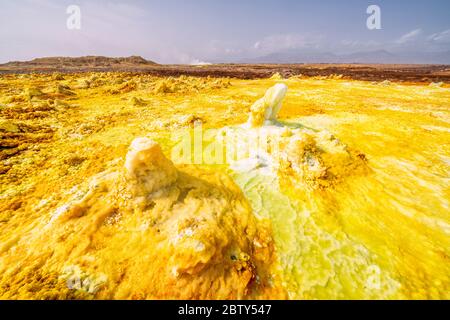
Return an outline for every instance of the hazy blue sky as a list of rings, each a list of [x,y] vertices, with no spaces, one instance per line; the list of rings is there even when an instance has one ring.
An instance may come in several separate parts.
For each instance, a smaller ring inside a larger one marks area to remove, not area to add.
[[[232,60],[261,56],[285,50],[313,50],[338,53],[384,49],[392,52],[413,50],[428,51],[441,51],[450,50],[450,0],[332,0],[312,1],[290,0],[166,0],[155,1],[81,0],[0,0],[0,63],[12,60],[23,60],[43,56],[67,56],[96,55],[119,56],[138,55],[163,63],[190,63],[194,61],[209,61]],[[382,30],[368,30],[366,26],[367,8],[371,3],[381,6]],[[79,5],[81,12],[81,30],[68,30],[66,26],[66,7],[72,4]]]

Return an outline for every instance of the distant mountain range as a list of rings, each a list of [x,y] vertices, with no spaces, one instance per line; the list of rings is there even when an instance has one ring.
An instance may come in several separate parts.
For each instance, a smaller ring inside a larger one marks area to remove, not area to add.
[[[245,79],[257,79],[271,77],[274,73],[279,73],[284,77],[301,74],[305,76],[326,76],[338,74],[351,79],[374,81],[381,81],[385,80],[398,81],[441,82],[450,83],[450,65],[447,60],[450,55],[442,55],[446,59],[438,60],[439,56],[428,56],[435,64],[429,60],[425,60],[425,64],[413,64],[409,61],[418,61],[414,55],[409,55],[408,59],[402,58],[401,63],[396,63],[400,57],[386,51],[379,51],[341,55],[329,53],[307,52],[295,52],[291,51],[271,55],[243,63],[224,63],[209,65],[180,65],[158,64],[138,56],[122,57],[87,56],[83,57],[53,57],[39,58],[28,61],[16,61],[0,64],[0,74],[40,72],[45,73],[63,72],[67,73],[90,72],[144,72],[151,75],[165,77],[186,75],[204,77],[227,77]],[[369,60],[373,63],[364,63]],[[326,63],[331,61],[336,63]]]
[[[295,50],[289,50],[287,51],[279,52],[259,57],[242,60],[239,62],[246,63],[352,63],[375,64],[450,64],[450,51],[440,52],[411,52],[393,53],[385,50],[367,51],[358,52],[346,54],[336,54],[329,52],[318,52]]]

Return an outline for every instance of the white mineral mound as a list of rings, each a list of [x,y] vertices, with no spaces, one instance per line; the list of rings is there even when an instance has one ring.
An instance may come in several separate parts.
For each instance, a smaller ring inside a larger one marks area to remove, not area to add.
[[[131,144],[128,152],[126,156],[125,168],[129,178],[135,182],[136,188],[136,193],[142,193],[146,194],[168,186],[175,182],[178,176],[178,172],[172,162],[168,159],[164,155],[159,144],[148,138],[142,137],[140,138],[136,138]]]
[[[250,116],[247,124],[251,127],[259,127],[265,124],[273,122],[277,117],[282,105],[282,102],[286,94],[287,90],[287,85],[279,83],[268,89],[263,97],[255,102],[250,109]]]

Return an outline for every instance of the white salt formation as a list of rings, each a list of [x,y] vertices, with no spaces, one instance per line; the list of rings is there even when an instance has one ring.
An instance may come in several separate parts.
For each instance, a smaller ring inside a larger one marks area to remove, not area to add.
[[[227,134],[228,143],[241,152],[236,154],[235,158],[229,161],[230,168],[241,173],[255,171],[266,176],[277,175],[297,186],[301,186],[302,190],[310,190],[327,188],[336,184],[347,176],[366,173],[366,159],[365,155],[348,147],[328,132],[319,132],[303,128],[290,129],[280,124],[275,125],[282,103],[287,91],[287,85],[279,83],[265,91],[265,95],[251,106],[249,119],[245,126],[237,130],[230,129]]]
[[[268,122],[276,120],[279,111],[280,111],[283,100],[287,91],[287,85],[279,83],[272,87],[267,90],[264,96],[253,104],[250,109],[250,116],[247,124],[251,127],[259,127],[263,125]]]
[[[135,192],[140,195],[145,195],[153,192],[161,188],[167,187],[177,180],[178,174],[176,169],[171,161],[165,157],[158,143],[148,138],[136,138],[132,143],[126,157],[125,167],[128,177],[135,181]]]
[[[274,277],[271,267],[274,260],[272,239],[266,225],[256,219],[241,190],[225,173],[202,170],[195,166],[184,165],[178,170],[165,156],[157,143],[147,138],[137,138],[131,144],[123,167],[118,160],[112,162],[110,168],[75,187],[68,197],[52,216],[50,223],[34,239],[34,244],[45,258],[52,254],[52,275],[59,275],[58,290],[65,290],[79,298],[114,299],[241,299],[247,297],[284,297],[283,292],[272,284]],[[47,286],[38,286],[39,293],[33,291],[29,297],[44,294],[49,291]],[[25,271],[22,277],[28,281],[35,275],[35,270]],[[28,259],[33,262],[34,257],[18,255],[17,259]],[[55,250],[62,242],[64,247]],[[117,274],[115,266],[121,269]]]

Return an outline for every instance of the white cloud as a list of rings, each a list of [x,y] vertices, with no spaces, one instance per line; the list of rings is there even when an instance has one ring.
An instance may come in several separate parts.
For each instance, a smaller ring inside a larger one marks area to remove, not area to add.
[[[435,33],[429,36],[428,39],[428,40],[439,43],[450,43],[450,29],[437,33]]]
[[[405,34],[395,41],[396,43],[401,44],[409,43],[416,40],[422,33],[422,29],[415,29],[410,32]]]
[[[269,53],[293,49],[308,48],[317,48],[321,43],[324,37],[317,35],[312,35],[290,34],[279,34],[268,36],[254,43],[253,48],[257,50],[265,53]]]
[[[355,50],[372,50],[381,49],[384,47],[383,44],[373,40],[364,41],[350,40],[343,40],[335,47],[337,47],[344,50],[344,51]]]

